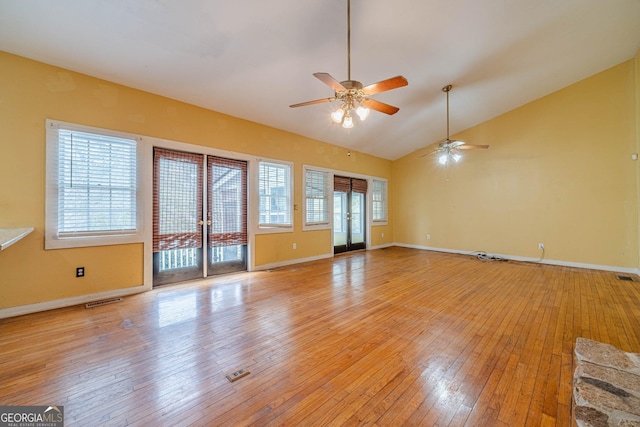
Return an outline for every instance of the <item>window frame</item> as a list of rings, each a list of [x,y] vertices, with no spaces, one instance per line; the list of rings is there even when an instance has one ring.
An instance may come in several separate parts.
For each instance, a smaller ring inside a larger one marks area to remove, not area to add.
[[[143,194],[144,156],[143,145],[139,136],[127,133],[53,120],[46,118],[46,182],[45,205],[45,250],[52,249],[71,248],[139,243],[144,241],[144,232],[143,221],[144,215]],[[135,220],[136,226],[134,230],[101,232],[80,232],[75,235],[60,236],[58,220],[59,195],[58,190],[59,163],[58,159],[59,137],[59,129],[89,133],[99,135],[128,139],[136,141],[136,186],[135,207],[136,211]]]
[[[371,212],[372,224],[377,226],[380,225],[388,225],[388,180],[379,178],[371,178]],[[376,218],[376,211],[375,207],[377,202],[375,200],[377,192],[378,194],[379,192],[376,187],[377,183],[384,185],[382,193],[382,198],[381,202],[384,208],[384,217]]]
[[[332,202],[333,192],[333,172],[329,170],[321,168],[305,165],[303,165],[302,183],[303,183],[302,195],[303,203],[302,215],[303,231],[332,229],[332,222],[333,206]],[[324,174],[327,181],[325,187],[326,192],[324,198],[327,208],[326,212],[327,216],[326,221],[312,222],[307,222],[307,173],[311,171]]]
[[[255,183],[256,187],[256,211],[256,232],[259,234],[292,232],[294,228],[294,189],[293,162],[278,160],[259,158],[257,162]],[[285,216],[288,216],[289,222],[280,224],[278,223],[264,223],[260,220],[262,213],[262,195],[260,194],[261,182],[261,167],[264,163],[286,168],[287,172],[287,176],[288,192],[285,188],[286,204],[286,209]]]

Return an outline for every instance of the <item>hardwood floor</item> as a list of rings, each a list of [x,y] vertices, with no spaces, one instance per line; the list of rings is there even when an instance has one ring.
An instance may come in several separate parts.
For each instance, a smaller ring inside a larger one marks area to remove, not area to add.
[[[196,284],[172,286],[125,298],[122,302],[89,309],[80,306],[0,320],[0,405],[64,405],[66,426],[131,425],[219,425],[538,426],[569,426],[575,338],[582,336],[614,345],[625,351],[640,352],[640,282],[618,281],[615,273],[514,262],[484,262],[469,256],[445,254],[402,248],[389,248],[260,272],[224,276]],[[252,373],[232,384],[224,376],[244,367]]]

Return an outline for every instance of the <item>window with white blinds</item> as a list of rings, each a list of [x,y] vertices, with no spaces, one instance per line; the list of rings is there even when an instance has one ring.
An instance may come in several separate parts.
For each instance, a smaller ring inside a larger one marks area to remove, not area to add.
[[[103,245],[140,241],[138,182],[138,143],[135,137],[69,124],[47,121],[47,225],[45,247],[50,248]]]
[[[373,221],[377,223],[387,222],[388,218],[387,199],[387,181],[377,179],[373,179],[372,190],[372,201]]]
[[[304,225],[309,227],[320,226],[329,226],[330,210],[329,196],[331,191],[330,184],[331,175],[326,171],[317,170],[310,168],[304,167],[305,191],[305,207],[304,215],[305,221]]]
[[[258,176],[259,206],[259,227],[265,228],[276,227],[292,228],[292,168],[290,164],[263,161],[259,161]]]

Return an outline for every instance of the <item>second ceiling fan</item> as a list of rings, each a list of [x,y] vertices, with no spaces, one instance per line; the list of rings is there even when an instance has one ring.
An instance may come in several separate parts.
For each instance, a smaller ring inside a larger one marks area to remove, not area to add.
[[[400,75],[366,86],[358,81],[351,79],[350,14],[350,0],[347,0],[347,14],[348,26],[347,37],[348,71],[347,80],[340,82],[327,73],[318,72],[313,75],[334,90],[334,96],[296,104],[290,105],[291,108],[330,102],[336,100],[340,101],[340,107],[331,114],[332,123],[340,124],[345,128],[353,128],[353,112],[363,121],[367,118],[371,109],[387,114],[392,115],[399,111],[397,107],[369,98],[369,96],[408,85],[407,79]]]
[[[449,93],[453,87],[452,85],[448,85],[442,88],[442,91],[446,93],[446,119],[447,135],[446,140],[440,142],[436,150],[438,154],[438,162],[443,165],[445,165],[451,161],[458,162],[462,156],[459,150],[476,149],[488,149],[490,145],[480,145],[468,144],[463,141],[455,140],[450,140],[449,127]]]

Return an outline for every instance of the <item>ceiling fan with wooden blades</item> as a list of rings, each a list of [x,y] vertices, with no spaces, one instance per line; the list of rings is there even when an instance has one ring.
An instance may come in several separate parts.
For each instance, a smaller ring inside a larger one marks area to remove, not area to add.
[[[351,57],[350,36],[351,32],[350,23],[350,0],[347,0],[347,18],[348,22],[347,41],[348,65],[348,76],[347,80],[340,82],[329,74],[320,72],[312,74],[318,79],[334,90],[334,96],[290,105],[291,108],[330,102],[337,100],[340,101],[340,107],[331,114],[332,123],[340,124],[345,128],[353,128],[353,112],[363,121],[368,117],[369,111],[374,110],[393,116],[400,108],[369,98],[369,96],[408,85],[407,79],[400,75],[366,86],[358,81],[351,79]]]
[[[448,85],[442,88],[442,91],[446,93],[446,116],[447,136],[445,140],[439,143],[435,151],[438,155],[438,162],[443,165],[445,165],[451,161],[457,162],[463,157],[459,150],[480,149],[488,149],[490,145],[480,145],[468,144],[463,141],[453,140],[450,137],[449,114],[449,93],[453,87],[452,85]],[[420,157],[426,156],[426,154]]]

